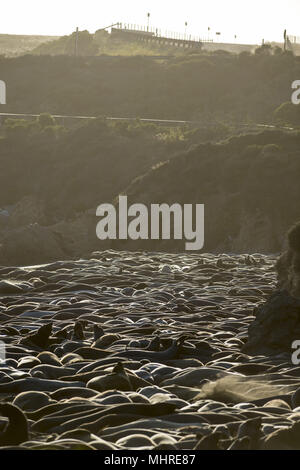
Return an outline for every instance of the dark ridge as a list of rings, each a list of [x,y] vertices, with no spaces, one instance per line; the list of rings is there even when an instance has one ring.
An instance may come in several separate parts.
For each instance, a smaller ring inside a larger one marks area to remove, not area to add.
[[[293,226],[292,226],[288,232],[288,239],[290,248],[299,253],[300,253],[300,222],[298,222]]]

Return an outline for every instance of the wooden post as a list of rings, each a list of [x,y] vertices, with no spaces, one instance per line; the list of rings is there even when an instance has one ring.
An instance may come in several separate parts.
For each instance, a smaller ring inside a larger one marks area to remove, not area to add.
[[[79,29],[77,26],[76,30],[75,41],[75,55],[77,58],[78,54],[78,39],[79,33]]]

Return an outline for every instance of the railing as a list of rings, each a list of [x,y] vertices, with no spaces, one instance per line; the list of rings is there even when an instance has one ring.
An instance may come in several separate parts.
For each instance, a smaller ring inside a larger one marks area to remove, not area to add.
[[[161,28],[156,28],[152,26],[139,25],[135,24],[122,23],[118,23],[115,29],[119,29],[121,31],[126,31],[138,34],[139,33],[146,35],[150,35],[155,38],[170,39],[181,41],[204,42],[213,42],[213,40],[209,38],[205,38],[198,36],[193,35],[186,33],[180,33],[166,30],[162,32]]]
[[[300,37],[298,36],[288,35],[288,38],[292,44],[300,44]]]

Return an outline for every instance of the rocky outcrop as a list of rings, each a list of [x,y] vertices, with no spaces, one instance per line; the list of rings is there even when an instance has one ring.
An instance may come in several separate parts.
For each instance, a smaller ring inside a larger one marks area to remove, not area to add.
[[[291,348],[293,340],[300,340],[300,221],[288,231],[287,238],[286,248],[278,260],[276,266],[278,281],[278,291],[273,294],[265,303],[257,307],[254,311],[255,319],[250,325],[248,331],[249,334],[247,343],[243,346],[243,352],[250,354],[275,354],[283,352],[291,352]]]
[[[36,223],[17,229],[11,230],[1,237],[0,244],[0,265],[22,265],[39,264],[45,262],[53,261],[59,259],[66,259],[67,257],[65,250],[63,249],[60,236],[48,227],[43,227]]]
[[[288,247],[283,253],[278,260],[277,264],[278,282],[280,287],[287,290],[291,296],[295,297],[300,298],[300,221],[289,230],[288,235]]]
[[[243,349],[244,352],[250,355],[264,354],[269,355],[291,351],[292,341],[300,339],[300,300],[290,296],[287,291],[277,291],[264,303],[254,310],[255,319],[250,325],[248,331],[248,340]]]
[[[0,265],[8,266],[15,265],[32,265],[55,261],[56,260],[64,260],[86,256],[96,250],[110,247],[110,242],[100,242],[96,236],[96,218],[93,211],[87,211],[70,220],[64,220],[55,224],[43,226],[38,223],[33,223],[15,228],[11,226],[6,225],[6,229],[0,232]]]

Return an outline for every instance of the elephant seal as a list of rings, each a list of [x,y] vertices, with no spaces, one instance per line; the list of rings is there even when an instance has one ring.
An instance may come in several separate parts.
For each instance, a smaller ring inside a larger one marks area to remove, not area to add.
[[[45,351],[43,351],[37,355],[38,360],[39,359],[41,363],[50,365],[55,366],[61,366],[61,363],[57,355],[51,352]]]
[[[18,445],[28,440],[29,436],[28,431],[28,424],[27,419],[25,415],[20,408],[14,405],[6,403],[0,403],[0,414],[5,417],[9,418],[9,421],[4,431],[0,435],[0,446],[11,446]]]
[[[98,427],[103,423],[102,418],[110,414],[121,416],[123,414],[135,414],[138,418],[145,417],[150,417],[166,415],[173,413],[176,408],[176,405],[168,403],[149,404],[129,403],[109,407],[104,410],[96,411],[93,408],[89,413],[85,412],[81,416],[71,418],[70,415],[66,421],[65,411],[62,411],[63,415],[51,415],[36,422],[33,426],[33,430],[40,432],[50,431],[59,433],[72,430],[79,427],[87,430],[93,432],[97,431]]]
[[[194,448],[194,450],[220,450],[220,446],[219,442],[220,440],[225,438],[227,436],[220,432],[215,432],[206,436],[203,436]]]
[[[128,359],[138,360],[147,359],[153,362],[158,362],[172,359],[176,358],[180,348],[184,341],[185,341],[186,337],[182,337],[177,340],[173,339],[170,347],[165,350],[161,351],[152,351],[145,349],[146,350],[141,349],[131,350],[116,353],[112,354],[112,357],[116,356]]]
[[[17,395],[13,401],[12,404],[17,406],[21,409],[25,411],[34,411],[38,409],[48,405],[55,402],[55,401],[50,398],[48,394],[44,392],[34,391],[26,391],[28,392],[23,392]]]
[[[85,338],[84,333],[83,326],[82,322],[78,321],[74,324],[74,327],[73,334],[71,339],[74,341],[83,341]]]
[[[121,362],[119,362],[114,368],[111,374],[107,374],[107,375],[95,377],[88,381],[87,388],[98,391],[98,392],[102,392],[106,390],[113,390],[115,389],[121,391],[133,391],[133,389],[130,378],[127,374]]]
[[[49,323],[40,327],[36,332],[27,334],[27,335],[19,340],[19,344],[23,344],[23,345],[39,347],[40,348],[45,349],[48,347],[49,343],[49,338],[51,334],[52,330],[52,322]]]
[[[60,380],[51,380],[32,377],[25,377],[27,378],[15,380],[11,382],[5,383],[0,384],[0,393],[20,393],[26,391],[37,391],[52,392],[57,390],[61,388],[70,387],[85,387],[85,382],[67,382]]]
[[[104,331],[102,327],[96,324],[94,324],[93,330],[94,338],[94,342],[96,342],[100,337],[104,335]]]

